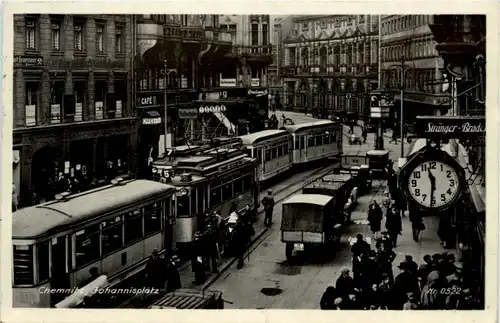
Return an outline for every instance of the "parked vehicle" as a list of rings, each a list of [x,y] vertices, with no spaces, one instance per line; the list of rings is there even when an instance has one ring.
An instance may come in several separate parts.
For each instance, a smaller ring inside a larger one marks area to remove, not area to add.
[[[370,170],[385,173],[387,168],[389,165],[389,151],[385,150],[371,150],[366,153],[366,156],[368,160],[368,163]]]

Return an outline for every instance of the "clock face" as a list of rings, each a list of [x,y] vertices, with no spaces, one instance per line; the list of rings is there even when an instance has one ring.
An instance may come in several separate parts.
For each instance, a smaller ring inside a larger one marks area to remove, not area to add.
[[[455,200],[460,191],[460,187],[459,176],[453,167],[448,164],[441,161],[435,161],[429,160],[418,165],[411,171],[408,182],[408,191],[413,199],[419,204],[428,208],[440,208],[444,207]]]

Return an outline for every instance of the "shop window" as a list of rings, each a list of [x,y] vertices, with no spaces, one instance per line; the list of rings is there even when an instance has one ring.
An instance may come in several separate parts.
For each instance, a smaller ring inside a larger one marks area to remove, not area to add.
[[[123,51],[123,27],[119,26],[118,25],[115,29],[115,47],[116,53],[122,53]]]
[[[83,36],[84,24],[80,22],[74,22],[74,50],[77,51],[83,51],[84,47],[83,46]]]
[[[162,221],[161,217],[162,213],[162,205],[159,201],[155,203],[151,204],[144,207],[144,214],[145,236],[147,236],[157,232],[161,231],[162,227]]]
[[[210,198],[210,207],[212,208],[218,205],[222,202],[222,189],[220,186],[218,187],[211,188],[210,193],[211,193]]]
[[[54,22],[52,22],[51,27],[51,38],[52,50],[55,51],[60,51],[60,47],[61,23],[58,21]]]
[[[60,81],[54,81],[52,84],[51,95],[50,118],[51,124],[57,124],[61,123],[61,114],[63,102],[64,90],[64,82]]]
[[[13,247],[13,285],[34,285],[33,256],[33,246],[15,245]]]
[[[26,21],[26,49],[28,49],[35,50],[37,45],[36,38],[36,29],[37,23],[35,19],[31,19]]]
[[[116,103],[115,118],[119,118],[127,116],[126,106],[127,100],[127,82],[124,80],[118,80],[116,81],[115,82],[115,95]]]
[[[96,27],[96,50],[99,54],[100,53],[104,52],[104,25],[102,24],[97,24]]]
[[[123,247],[123,230],[122,232],[123,224],[121,216],[117,216],[112,219],[105,221],[101,223],[102,232],[101,235],[102,251],[102,255],[104,256],[113,252]]]
[[[190,196],[186,195],[182,195],[177,197],[177,213],[178,217],[189,217],[191,213],[190,212]]]
[[[33,126],[37,125],[37,107],[39,103],[39,82],[27,82],[26,85],[25,111],[25,122],[26,126]]]
[[[79,268],[100,258],[100,229],[99,225],[93,225],[82,230],[76,233],[75,245],[76,261],[76,267]]]
[[[37,252],[38,274],[38,283],[44,282],[44,281],[48,280],[50,275],[49,273],[50,269],[49,258],[49,245],[50,241],[46,241],[37,245]]]
[[[143,236],[143,219],[141,210],[138,209],[125,214],[124,224],[125,226],[125,246],[131,243],[141,239]]]

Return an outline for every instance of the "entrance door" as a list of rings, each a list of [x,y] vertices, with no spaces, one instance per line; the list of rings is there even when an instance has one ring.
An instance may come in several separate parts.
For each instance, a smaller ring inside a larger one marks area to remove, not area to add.
[[[71,288],[70,283],[70,277],[67,268],[68,260],[67,262],[67,257],[70,253],[66,251],[66,237],[59,237],[52,240],[52,263],[51,288],[54,289],[65,289],[69,290]],[[63,300],[67,295],[63,293],[55,293],[51,295],[52,306]]]

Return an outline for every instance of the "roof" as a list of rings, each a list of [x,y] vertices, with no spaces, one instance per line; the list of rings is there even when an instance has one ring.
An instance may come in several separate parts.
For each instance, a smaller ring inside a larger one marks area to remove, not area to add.
[[[307,123],[292,125],[286,125],[285,128],[288,132],[294,133],[298,131],[316,128],[317,127],[321,127],[327,125],[333,125],[331,126],[338,124],[338,123],[328,120],[319,120],[321,121],[310,122],[312,123]]]
[[[265,130],[245,135],[239,137],[242,141],[244,145],[251,145],[258,142],[275,137],[278,137],[282,135],[288,135],[287,131],[283,130],[276,130],[272,129],[274,130]]]
[[[291,197],[282,203],[285,204],[300,204],[298,203],[307,204],[313,204],[322,206],[326,205],[333,198],[330,196],[315,194],[296,194]]]
[[[120,185],[110,185],[82,193],[71,196],[65,200],[53,201],[30,207],[19,210],[13,213],[12,218],[12,238],[34,238],[57,230],[65,226],[78,223],[118,209],[125,206],[147,199],[154,196],[175,192],[175,187],[148,180],[133,180],[124,182]]]

